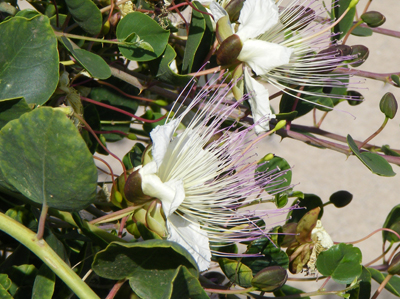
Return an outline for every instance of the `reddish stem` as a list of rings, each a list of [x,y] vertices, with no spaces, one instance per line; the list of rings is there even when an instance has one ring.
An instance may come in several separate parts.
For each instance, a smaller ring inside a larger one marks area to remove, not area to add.
[[[146,123],[155,123],[162,120],[167,116],[165,115],[160,118],[154,120],[150,120],[139,117],[131,113],[127,112],[123,110],[110,105],[99,102],[85,97],[81,96],[81,99],[85,101],[89,102],[93,104],[107,108],[111,110],[113,110],[129,116],[136,119]]]
[[[114,176],[118,176],[114,174],[111,167],[105,160],[98,157],[97,156],[93,156],[93,158],[100,161],[106,165],[110,172],[109,176],[110,175],[111,177],[113,186],[116,190],[116,184],[114,178]],[[103,172],[107,173],[104,171],[103,171]]]
[[[86,128],[94,137],[98,143],[102,146],[104,150],[117,160],[121,165],[123,169],[124,175],[126,181],[126,170],[125,166],[121,160],[114,154],[107,149],[100,140],[96,134],[93,130],[84,119],[84,118],[79,115],[75,113],[74,115],[84,124]]]
[[[126,93],[121,90],[115,86],[107,82],[101,81],[102,80],[97,80],[97,82],[103,85],[105,85],[117,91],[123,95],[130,98],[139,100],[153,103],[156,101],[150,99],[137,96],[134,96]]]

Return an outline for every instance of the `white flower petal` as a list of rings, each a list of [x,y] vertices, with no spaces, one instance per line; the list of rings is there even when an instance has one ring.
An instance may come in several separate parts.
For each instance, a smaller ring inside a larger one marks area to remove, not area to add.
[[[224,8],[218,3],[216,1],[212,1],[209,6],[211,11],[214,18],[214,22],[217,23],[220,18],[224,16],[228,15],[228,14]]]
[[[238,22],[240,23],[238,30],[236,34],[240,37],[243,42],[250,38],[254,38],[262,34],[268,30],[273,26],[279,22],[279,14],[277,6],[273,0],[246,0],[240,13]]]
[[[244,72],[244,76],[246,88],[249,95],[249,102],[251,107],[254,123],[258,124],[254,127],[257,134],[264,132],[269,130],[269,119],[276,117],[272,113],[270,108],[269,97],[269,93],[267,89],[261,84],[251,77],[246,67]]]
[[[200,228],[199,224],[188,221],[179,215],[173,214],[168,219],[167,224],[167,228],[169,233],[168,240],[176,242],[186,249],[192,255],[196,262],[198,266],[200,271],[204,271],[208,269],[211,259],[211,252],[209,246],[209,239],[206,232]]]
[[[151,131],[150,135],[153,142],[152,151],[153,158],[159,168],[162,162],[173,135],[180,122],[180,119],[175,119],[166,124],[161,126],[157,126],[156,128]]]
[[[162,203],[163,209],[167,218],[178,208],[185,198],[185,194],[182,180],[177,180],[163,183],[156,173],[157,169],[156,163],[152,161],[139,170],[139,174],[141,175],[142,182],[141,186],[144,194],[160,199]]]
[[[260,40],[248,40],[243,43],[243,47],[237,59],[248,64],[257,75],[261,75],[265,74],[272,69],[285,64],[289,63],[290,58],[292,51],[292,49],[282,46],[278,44],[268,42]]]

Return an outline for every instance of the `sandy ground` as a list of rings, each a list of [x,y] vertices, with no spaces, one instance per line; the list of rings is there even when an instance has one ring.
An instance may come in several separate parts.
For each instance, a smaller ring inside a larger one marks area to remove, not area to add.
[[[328,200],[330,195],[339,190],[346,190],[352,193],[354,197],[350,205],[342,209],[338,209],[331,205],[327,206],[322,221],[325,228],[336,242],[345,242],[354,241],[362,238],[381,227],[389,211],[400,202],[398,194],[400,187],[399,175],[392,178],[381,177],[371,173],[357,158],[353,157],[348,158],[342,154],[328,150],[323,150],[309,146],[301,142],[288,139],[281,141],[277,135],[258,145],[260,156],[270,152],[283,157],[293,166],[293,183],[298,184],[295,189],[308,193],[313,193],[321,197],[324,202]],[[338,107],[354,115],[355,119],[349,114],[338,111],[331,112],[322,124],[322,129],[345,136],[349,133],[356,140],[364,140],[382,124],[384,117],[379,108],[379,102],[383,94],[390,91],[400,100],[400,90],[380,82],[366,79],[363,84],[359,85],[360,91],[365,97],[365,102],[355,108],[343,103]],[[347,45],[363,44],[370,49],[370,57],[359,69],[375,72],[400,72],[400,59],[397,54],[400,47],[400,40],[396,38],[375,34],[371,37],[363,38],[351,36]],[[397,18],[400,11],[400,3],[396,0],[382,0],[372,2],[369,10],[378,10],[386,16],[387,22],[381,27],[400,31],[400,23]],[[382,133],[370,142],[377,145],[389,144],[393,148],[400,149],[400,142],[399,113],[394,119],[390,121]],[[372,238],[356,245],[362,250],[364,263],[371,260],[380,254],[382,245],[381,233],[377,233]],[[117,144],[110,144],[109,149],[121,158],[132,145],[130,141]],[[294,123],[312,126],[312,119],[311,114]],[[323,281],[307,283],[307,290],[315,290],[321,285]],[[397,298],[385,290],[378,298]],[[329,284],[326,289],[340,289],[341,285]],[[363,7],[367,0],[361,0],[359,7]],[[395,172],[400,173],[399,166],[393,166]],[[27,1],[19,1],[19,5],[24,5]],[[353,78],[352,82],[359,82],[359,78]],[[272,102],[272,106],[277,106],[278,102]],[[329,298],[329,296],[321,296],[320,298]],[[306,289],[302,283],[302,289]],[[375,284],[373,291],[377,288]]]

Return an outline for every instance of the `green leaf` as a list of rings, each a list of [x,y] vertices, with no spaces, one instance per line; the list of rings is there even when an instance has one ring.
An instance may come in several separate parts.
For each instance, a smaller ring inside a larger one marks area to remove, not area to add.
[[[94,200],[97,183],[97,170],[92,157],[80,135],[77,129],[64,113],[56,109],[43,107],[24,114],[18,119],[11,121],[0,130],[0,144],[4,145],[0,149],[0,169],[7,179],[9,183],[25,196],[37,203],[46,203],[50,206],[61,210],[79,210],[85,207]]]
[[[240,286],[244,288],[247,288],[252,286],[251,282],[253,278],[252,270],[244,264],[238,261],[226,258],[218,258],[218,262],[222,271],[231,282]]]
[[[138,142],[132,148],[124,157],[123,160],[122,160],[127,170],[129,170],[142,164],[142,156],[145,150],[145,146],[142,144]]]
[[[323,208],[323,204],[321,198],[314,194],[310,194],[306,193],[303,196],[303,198],[299,197],[294,200],[292,206],[296,205],[297,204],[300,209],[294,209],[289,212],[287,218],[287,223],[298,223],[303,216],[309,211],[313,210],[314,208],[319,207],[321,208],[321,212],[319,214],[319,219],[322,217],[324,209]],[[301,207],[305,207],[305,209],[303,208]]]
[[[92,267],[96,274],[105,278],[117,280],[129,278],[130,286],[139,297],[144,298],[170,298],[173,288],[174,280],[179,270],[179,266],[185,266],[191,275],[197,278],[198,274],[196,263],[190,254],[182,247],[177,243],[164,240],[149,240],[135,243],[125,243],[113,242],[104,250],[97,253],[93,262]]]
[[[395,156],[400,157],[400,154],[397,152],[391,149],[389,145],[383,145],[381,148],[381,149],[384,153],[386,155]]]
[[[85,50],[84,49],[80,49],[67,38],[65,36],[61,36],[61,40],[64,45],[79,63],[89,72],[92,77],[100,79],[106,79],[111,76],[111,72],[110,68],[103,58],[96,54]]]
[[[95,131],[100,131],[101,129],[100,118],[97,110],[97,106],[93,104],[90,104],[84,107],[84,118],[85,120],[91,128]],[[92,154],[96,151],[98,147],[100,147],[95,137],[90,133],[86,130],[81,130],[81,134],[87,144],[89,149]],[[84,133],[85,131],[87,135],[87,138],[84,138]]]
[[[32,9],[26,9],[22,10],[17,12],[19,13],[15,14],[15,17],[23,17],[27,19],[31,19],[41,14],[37,11]]]
[[[398,87],[400,87],[400,77],[397,75],[393,74],[392,76],[391,74],[391,78],[393,81],[397,86]]]
[[[171,70],[170,65],[175,58],[176,57],[176,53],[173,48],[169,45],[167,45],[165,50],[163,54],[158,58],[149,62],[150,68],[155,77],[159,80],[176,86],[186,86],[193,77],[185,75],[180,75]]]
[[[57,40],[46,16],[40,15],[29,20],[22,17],[14,17],[0,24],[0,46],[1,50],[0,57],[0,99],[7,99],[19,97],[24,97],[27,103],[43,104],[50,98],[57,86],[59,77],[58,70],[59,58],[57,48]]]
[[[373,33],[373,31],[369,28],[358,26],[350,33],[353,35],[363,37],[367,37],[372,35]]]
[[[209,51],[212,44],[213,31],[210,16],[195,10],[193,10],[190,25],[188,38],[186,46],[182,63],[182,72],[186,74],[192,72],[198,71],[201,67]],[[194,7],[201,11],[206,12],[206,9],[197,1],[193,1],[192,3]]]
[[[339,283],[343,284],[347,284],[351,283],[354,279],[360,276],[362,272],[362,267],[360,264],[362,260],[362,255],[360,249],[350,244],[341,243],[331,247],[327,250],[320,253],[317,259],[316,265],[319,272],[324,275],[333,277],[331,278]]]
[[[339,34],[337,35],[332,37],[332,39],[339,40],[343,38],[352,26],[353,24],[353,20],[355,15],[356,7],[352,8],[338,24],[334,26],[333,31],[333,32]],[[338,19],[345,11],[348,7],[350,3],[353,0],[338,0],[340,1],[333,2],[334,7],[332,11],[332,19]]]
[[[400,277],[398,276],[393,276],[385,286],[385,289],[392,293],[393,294],[398,297],[400,297]],[[371,274],[372,279],[373,279],[380,284],[381,284],[388,274],[380,272],[380,271],[373,268],[367,268],[368,270]]]
[[[12,99],[0,100],[0,129],[11,120],[19,118],[22,114],[26,113],[31,111],[31,109],[26,102],[24,98],[16,98]]]
[[[38,272],[33,285],[32,295],[31,299],[51,299],[53,296],[55,284],[55,275],[53,271],[44,264],[43,263]]]
[[[349,146],[352,151],[359,159],[366,166],[374,173],[378,175],[383,176],[391,177],[396,175],[391,166],[383,157],[378,154],[370,152],[360,152],[356,144],[351,136],[347,134],[347,142]]]
[[[134,45],[119,45],[119,49],[122,55],[123,55],[128,59],[136,61],[149,61],[157,58],[163,53],[168,41],[169,35],[169,31],[165,30],[155,21],[150,17],[140,12],[132,12],[125,16],[118,24],[116,32],[117,38],[122,41],[133,33],[140,37],[140,39],[147,43],[152,47],[154,51],[150,51]]]
[[[67,4],[68,9],[76,23],[87,32],[92,35],[96,35],[100,33],[102,26],[102,15],[99,9],[93,1],[89,0],[65,0],[66,6]]]
[[[268,238],[260,238],[251,242],[251,243],[248,247],[247,254],[255,254],[260,253],[265,256],[259,257],[243,257],[241,261],[246,265],[252,270],[253,275],[255,275],[264,268],[277,265],[287,269],[289,265],[289,259],[286,253],[280,249],[277,245],[278,243],[276,238],[274,238],[278,236],[272,234],[269,236],[273,238],[273,242]]]
[[[194,299],[207,299],[209,298],[207,294],[204,290],[197,278],[197,277],[192,274],[185,266],[180,266],[179,271],[173,282],[173,290],[172,294],[170,298],[173,299],[189,298]]]
[[[8,276],[12,282],[12,284],[8,291],[9,291],[12,296],[16,296],[15,295],[19,289],[23,292],[27,290],[24,289],[24,287],[28,287],[28,290],[32,286],[34,281],[37,274],[37,270],[34,265],[31,265],[25,264],[23,265],[17,266],[13,266],[5,271],[5,273],[9,275]],[[30,289],[29,292],[30,294]]]
[[[392,208],[392,209],[388,215],[383,225],[383,228],[390,228],[398,223],[400,223],[400,204]],[[387,241],[390,242],[398,242],[400,241],[397,236],[390,232],[386,231],[382,231],[382,234],[383,242]]]
[[[299,289],[292,287],[288,285],[284,285],[278,290],[273,292],[276,297],[283,297],[287,296],[300,294],[305,293],[305,292]],[[310,297],[300,297],[306,299],[310,299]]]
[[[369,299],[371,294],[371,275],[369,271],[363,266],[362,269],[362,273],[358,279],[359,283],[358,287],[350,290],[346,293],[350,294],[350,299]],[[348,288],[351,285],[347,285]]]
[[[6,290],[7,290],[11,287],[12,283],[10,279],[9,279],[7,274],[0,273],[0,285]]]
[[[271,177],[273,177],[280,172],[287,170],[285,173],[275,178],[273,178],[269,184],[274,185],[270,187],[267,185],[265,189],[269,194],[275,194],[276,190],[283,189],[287,188],[291,184],[292,174],[291,168],[288,162],[284,159],[278,156],[273,155],[273,158],[266,161],[263,159],[257,164],[261,165],[256,170],[256,179],[257,177],[257,173],[262,173],[271,172]]]
[[[3,299],[13,299],[13,298],[10,294],[4,287],[3,285],[0,285],[0,298]]]

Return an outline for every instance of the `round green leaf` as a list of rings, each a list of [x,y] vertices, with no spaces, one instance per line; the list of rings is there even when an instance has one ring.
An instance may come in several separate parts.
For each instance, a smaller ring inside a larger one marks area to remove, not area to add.
[[[252,270],[244,264],[235,260],[230,259],[226,258],[217,259],[221,269],[230,281],[244,288],[252,287],[252,278],[253,280]]]
[[[32,294],[32,299],[37,299],[52,298],[54,292],[55,282],[55,275],[53,271],[46,265],[44,264],[43,263],[38,272],[33,285]]]
[[[149,44],[153,48],[154,52],[141,48],[137,46],[119,45],[120,52],[128,59],[136,61],[147,61],[155,59],[163,53],[168,41],[169,35],[169,31],[163,29],[158,23],[148,16],[140,12],[132,12],[124,17],[118,24],[116,32],[117,38],[122,41],[123,40],[135,33],[139,39]]]
[[[91,155],[77,129],[64,113],[56,109],[43,107],[24,114],[18,119],[11,121],[0,130],[0,169],[9,183],[25,196],[35,202],[40,203],[46,203],[51,207],[63,210],[79,210],[85,207],[94,200],[97,183],[97,171]]]
[[[341,243],[333,246],[325,251],[321,252],[317,259],[316,265],[319,272],[324,275],[330,276],[337,282],[343,284],[348,284],[352,282],[356,278],[360,276],[362,272],[362,265],[361,267],[362,255],[360,249],[350,244]]]
[[[279,156],[274,155],[272,159],[265,161],[264,159],[258,164],[262,164],[256,170],[256,174],[262,172],[260,173],[271,172],[272,177],[279,172],[284,173],[277,177],[273,178],[270,183],[266,186],[265,191],[271,194],[275,194],[276,190],[283,189],[287,188],[291,184],[292,174],[291,168],[287,161]]]
[[[58,68],[59,58],[57,48],[57,41],[48,19],[45,15],[41,15],[28,20],[22,17],[14,17],[0,24],[0,89],[0,99],[4,99],[20,97],[24,97],[27,103],[43,104],[50,98],[57,86],[59,77]]]
[[[351,34],[356,36],[367,37],[372,35],[373,33],[373,32],[370,28],[358,26],[351,32]]]
[[[381,176],[386,176],[390,177],[396,175],[391,166],[383,157],[378,154],[370,152],[360,152],[356,144],[351,136],[347,134],[347,142],[349,146],[352,151],[359,159],[362,163],[366,166],[374,173]]]
[[[286,270],[279,266],[273,266],[265,268],[261,271],[255,276],[251,282],[253,286],[262,291],[267,292],[272,292],[278,289],[284,285],[287,280],[288,275]]]
[[[111,76],[111,72],[110,68],[107,63],[103,59],[103,58],[98,55],[83,49],[80,49],[75,45],[76,48],[74,50],[74,44],[66,37],[62,36],[61,39],[64,45],[71,53],[80,64],[89,72],[92,77],[100,79],[106,79]]]
[[[109,244],[106,249],[97,253],[93,262],[92,267],[96,274],[105,278],[117,280],[129,278],[131,287],[140,298],[169,298],[172,292],[174,280],[181,266],[185,266],[191,275],[197,278],[198,274],[196,263],[192,257],[183,247],[176,243],[164,240],[147,240],[142,242],[132,243],[125,243],[113,242]]]
[[[65,0],[66,6],[67,4],[68,9],[76,23],[87,32],[92,35],[97,35],[100,31],[102,27],[102,15],[99,9],[93,1],[89,0]]]

